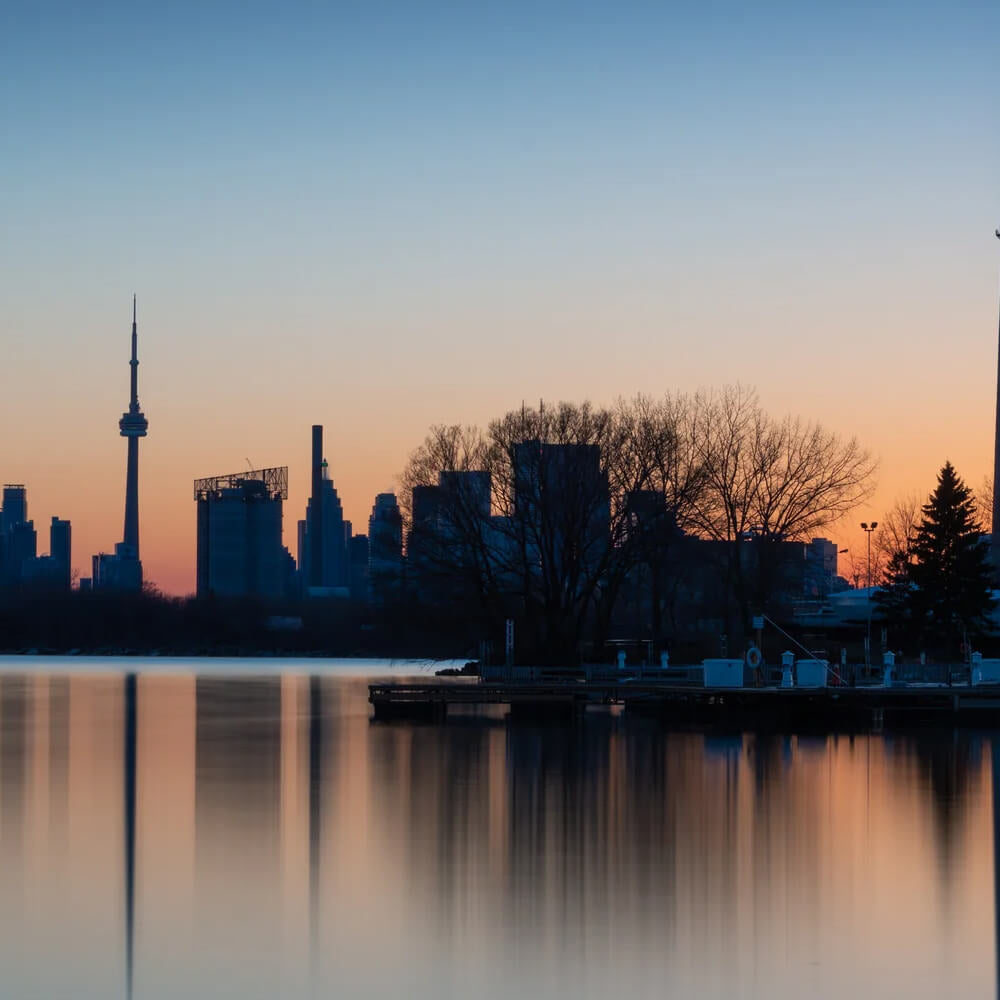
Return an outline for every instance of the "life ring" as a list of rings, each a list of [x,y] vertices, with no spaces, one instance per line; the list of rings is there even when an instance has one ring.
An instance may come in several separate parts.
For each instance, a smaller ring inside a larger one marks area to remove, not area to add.
[[[746,654],[746,663],[751,669],[756,670],[762,665],[763,659],[760,649],[755,646],[750,646]]]

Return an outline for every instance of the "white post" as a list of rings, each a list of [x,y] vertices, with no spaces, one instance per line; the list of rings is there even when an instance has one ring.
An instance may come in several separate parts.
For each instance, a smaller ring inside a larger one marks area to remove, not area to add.
[[[895,654],[891,651],[886,651],[883,655],[883,663],[884,669],[883,682],[883,686],[890,687],[896,679],[894,667],[895,661]]]
[[[782,667],[782,674],[781,687],[786,688],[790,688],[794,686],[792,670],[795,658],[795,654],[790,651],[786,651],[781,655]]]

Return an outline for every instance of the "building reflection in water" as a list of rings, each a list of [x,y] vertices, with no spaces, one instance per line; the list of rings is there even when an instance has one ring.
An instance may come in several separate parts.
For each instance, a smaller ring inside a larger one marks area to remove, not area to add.
[[[134,973],[134,933],[136,817],[137,747],[136,691],[137,679],[135,673],[127,673],[124,678],[124,750],[123,789],[125,879],[125,966],[126,996],[131,1000],[133,995]]]
[[[598,713],[581,725],[551,728],[509,725],[491,711],[436,726],[370,724],[364,678],[328,676],[52,675],[0,674],[0,985],[11,996],[259,997],[328,995],[480,996],[743,995],[792,996],[994,994],[998,978],[995,908],[1000,901],[998,815],[999,741],[974,735],[814,737],[670,733],[654,722]]]

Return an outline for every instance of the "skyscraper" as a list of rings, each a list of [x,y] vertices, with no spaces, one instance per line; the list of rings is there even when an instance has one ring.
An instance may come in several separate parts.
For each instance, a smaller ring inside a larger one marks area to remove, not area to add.
[[[369,574],[374,597],[377,603],[382,604],[398,590],[402,572],[402,518],[395,493],[387,492],[376,496],[369,522],[368,542],[369,548]]]
[[[313,587],[321,587],[323,583],[323,533],[324,523],[322,506],[323,496],[322,484],[323,470],[322,425],[313,425],[312,429],[311,510],[313,523],[311,533],[309,529],[309,516],[307,512],[308,553],[309,552],[308,584]]]
[[[312,494],[307,503],[305,522],[300,522],[299,567],[306,594],[347,596],[350,579],[347,539],[348,535],[341,501],[329,473],[329,466],[322,453],[322,425],[314,425],[312,431]]]
[[[54,563],[60,585],[66,588],[70,587],[72,578],[71,561],[71,524],[69,520],[63,520],[53,515],[50,527],[50,556]]]
[[[27,510],[26,487],[22,484],[5,484],[3,488],[2,501],[2,511],[0,511],[0,532],[8,533],[17,525],[27,521]]]
[[[197,572],[196,583],[198,596],[279,598],[284,594],[288,573],[282,538],[283,502],[288,496],[288,467],[280,467],[201,479],[194,482],[194,497],[197,503]]]

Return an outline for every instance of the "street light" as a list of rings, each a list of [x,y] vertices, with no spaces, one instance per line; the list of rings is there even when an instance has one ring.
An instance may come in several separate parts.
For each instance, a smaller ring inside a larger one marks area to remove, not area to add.
[[[870,525],[866,522],[861,522],[861,527],[867,536],[867,593],[866,597],[868,608],[866,647],[866,667],[869,673],[871,669],[871,619],[872,615],[871,600],[871,536],[878,526],[877,522],[872,521]]]
[[[867,586],[870,598],[871,578],[871,535],[878,526],[877,522],[873,521],[870,525],[866,522],[862,522],[860,526],[866,533],[867,537]]]

